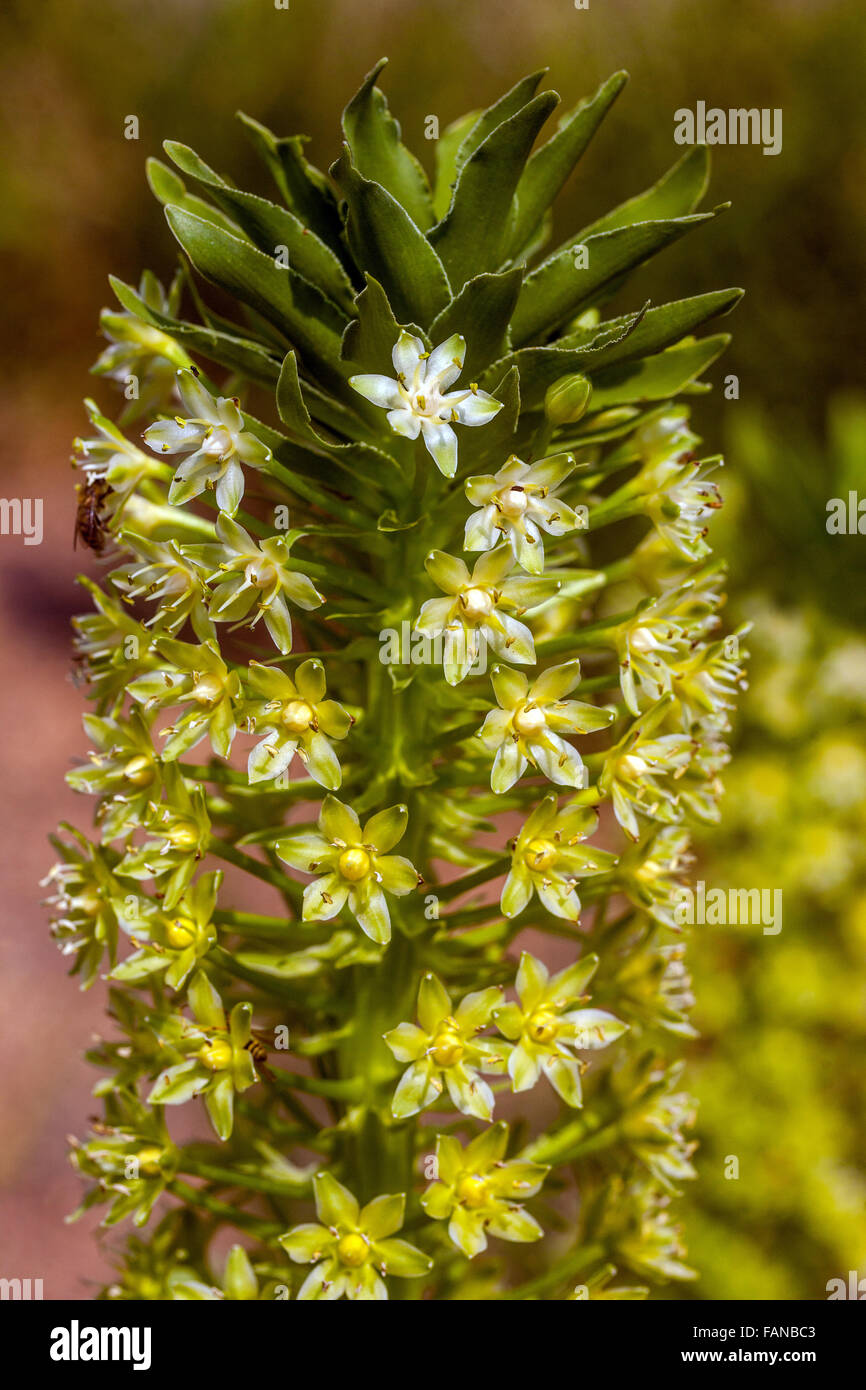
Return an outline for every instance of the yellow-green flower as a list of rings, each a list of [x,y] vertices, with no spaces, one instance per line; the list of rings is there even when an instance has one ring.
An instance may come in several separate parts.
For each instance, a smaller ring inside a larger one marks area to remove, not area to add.
[[[227,1020],[220,996],[202,971],[198,971],[190,984],[188,998],[196,1019],[195,1025],[180,1019],[180,1032],[176,1038],[178,1019],[171,1019],[169,1042],[193,1054],[180,1063],[169,1065],[159,1074],[147,1099],[150,1105],[179,1105],[196,1096],[203,1096],[210,1120],[219,1138],[224,1141],[230,1137],[233,1129],[234,1095],[248,1090],[258,1079],[250,1049],[252,1006],[246,1002],[235,1004]]]
[[[464,1113],[489,1121],[494,1107],[494,1094],[478,1073],[503,1071],[508,1048],[494,1039],[478,1037],[479,1031],[490,1023],[496,1008],[503,1000],[502,990],[495,986],[466,995],[455,1010],[443,984],[431,971],[423,977],[419,988],[417,1014],[420,1026],[404,1022],[384,1035],[385,1041],[397,1060],[409,1064],[398,1085],[392,1103],[392,1113],[398,1118],[405,1118],[433,1104],[446,1087],[454,1107]]]
[[[244,494],[244,475],[241,463],[258,470],[265,469],[272,458],[271,450],[246,428],[237,398],[213,397],[191,371],[182,370],[177,373],[178,390],[189,417],[157,421],[144,432],[144,439],[150,447],[164,454],[186,453],[190,456],[177,468],[167,498],[172,505],[180,506],[202,493],[207,488],[214,488],[218,509],[233,517]]]
[[[76,792],[102,796],[96,815],[104,842],[109,842],[141,823],[149,802],[159,796],[162,771],[147,722],[138,708],[132,708],[128,719],[85,714],[83,721],[84,728],[97,750],[89,753],[89,763],[67,773],[66,780]]]
[[[717,458],[698,461],[692,451],[699,439],[689,430],[687,418],[663,413],[640,427],[632,441],[645,461],[641,470],[627,486],[632,492],[646,496],[646,511],[663,540],[683,559],[690,562],[699,561],[711,552],[706,540],[709,521],[714,511],[722,506],[721,496],[715,483],[708,481],[709,475],[722,461]]]
[[[180,344],[167,334],[128,310],[104,309],[100,316],[100,327],[108,343],[91,370],[95,374],[112,380],[125,389],[133,378],[137,384],[137,395],[127,403],[121,419],[130,421],[168,407],[175,388],[177,367],[188,365],[189,359]],[[144,306],[162,317],[177,318],[184,279],[179,272],[167,291],[153,273],[145,270],[140,279],[138,295]]]
[[[210,825],[204,787],[198,782],[188,787],[176,762],[165,763],[163,774],[165,799],[158,803],[150,803],[144,825],[149,837],[142,844],[131,846],[117,868],[120,874],[138,880],[152,878],[159,881],[165,909],[172,912],[192,879],[198,861],[203,857],[210,841]]]
[[[612,712],[587,703],[564,699],[580,682],[580,663],[575,660],[544,671],[530,686],[526,676],[507,667],[496,667],[492,673],[492,684],[499,708],[488,712],[479,735],[486,748],[495,754],[491,775],[491,786],[494,792],[504,793],[516,782],[530,764],[554,783],[576,787],[584,785],[584,766],[578,751],[563,738],[563,734],[586,734],[605,727],[615,718]]]
[[[470,1259],[487,1248],[487,1234],[513,1242],[532,1242],[542,1237],[543,1231],[536,1219],[523,1209],[522,1203],[538,1192],[549,1168],[527,1160],[504,1158],[508,1141],[508,1125],[501,1121],[491,1126],[463,1148],[455,1136],[437,1135],[436,1150],[436,1179],[421,1198],[421,1204],[433,1220],[449,1220],[448,1231],[453,1243]]]
[[[607,752],[598,787],[606,797],[610,797],[617,821],[631,839],[638,841],[641,833],[638,813],[651,820],[673,823],[681,819],[675,782],[683,776],[695,753],[695,743],[689,735],[682,733],[654,734],[673,707],[673,696],[665,696],[629,727],[621,740]]]
[[[535,660],[534,642],[530,629],[518,619],[524,612],[551,597],[559,586],[556,580],[523,576],[506,577],[514,567],[514,557],[506,546],[481,556],[470,573],[464,561],[437,550],[428,554],[425,564],[428,574],[447,597],[430,599],[423,604],[415,623],[415,630],[428,638],[443,638],[443,666],[446,679],[451,685],[460,684],[487,646],[502,659],[523,664],[533,664]]]
[[[408,820],[407,806],[398,805],[374,814],[362,828],[355,812],[329,794],[324,800],[318,823],[319,831],[296,834],[276,844],[277,855],[295,869],[309,873],[324,872],[304,890],[303,920],[331,920],[347,904],[364,932],[379,944],[390,941],[391,925],[386,893],[402,896],[416,888],[420,880],[417,871],[408,859],[387,853],[403,836]]]
[[[111,971],[111,979],[138,983],[164,972],[166,983],[174,990],[181,990],[197,964],[209,951],[216,941],[216,932],[212,919],[222,878],[222,872],[212,872],[203,875],[185,891],[173,913],[169,915],[159,909],[126,924],[137,950]]]
[[[265,736],[249,754],[248,773],[250,783],[274,779],[287,770],[296,754],[312,778],[330,790],[336,790],[342,782],[342,771],[331,741],[346,738],[354,720],[341,705],[325,698],[326,682],[324,668],[318,659],[312,658],[298,665],[293,678],[276,668],[252,662],[246,674],[246,686],[257,698],[244,706],[256,733],[264,732]]]
[[[554,494],[575,467],[574,455],[563,453],[527,465],[513,454],[495,475],[486,475],[469,478],[464,487],[470,504],[481,509],[471,514],[465,525],[464,548],[468,551],[487,551],[495,548],[504,540],[509,544],[515,559],[529,574],[542,574],[544,567],[543,532],[558,538],[578,528],[581,523],[576,512]]]
[[[506,917],[515,917],[524,910],[535,892],[546,909],[555,916],[577,921],[580,913],[580,902],[576,888],[582,878],[609,871],[617,862],[616,855],[580,843],[597,829],[598,816],[590,807],[569,805],[558,811],[556,794],[552,792],[545,797],[528,818],[515,841],[511,867],[502,890],[500,905]]]
[[[519,1003],[509,1003],[495,1010],[495,1022],[504,1036],[515,1043],[508,1060],[508,1070],[515,1092],[531,1089],[542,1071],[567,1105],[578,1108],[582,1104],[581,1065],[573,1052],[603,1048],[627,1031],[627,1025],[603,1010],[568,1007],[584,1001],[583,990],[597,969],[598,957],[589,956],[562,970],[551,978],[544,964],[525,951],[521,957],[516,980]]]
[[[737,692],[748,688],[742,663],[749,653],[738,649],[736,656],[729,655],[729,638],[708,645],[703,644],[692,651],[675,667],[673,674],[673,686],[682,716],[684,729],[689,729],[693,723],[708,719],[724,730],[729,728],[729,715],[735,709]],[[751,625],[745,623],[733,636],[735,642],[747,633]]]
[[[328,1172],[322,1172],[313,1179],[318,1222],[296,1226],[278,1239],[294,1263],[315,1265],[298,1292],[298,1300],[387,1300],[389,1294],[383,1277],[420,1278],[431,1270],[433,1261],[406,1240],[393,1238],[404,1222],[405,1198],[404,1193],[381,1195],[361,1207],[354,1195]]]
[[[115,964],[126,889],[115,877],[116,857],[111,851],[98,848],[72,827],[64,827],[72,842],[56,838],[53,842],[61,857],[41,883],[57,890],[46,900],[52,911],[52,933],[63,955],[74,957],[71,973],[80,975],[82,989],[89,989],[96,979],[105,953],[111,966]]]
[[[152,709],[184,704],[191,707],[173,725],[159,732],[169,736],[160,754],[163,759],[171,761],[193,748],[209,733],[213,751],[224,758],[228,756],[236,732],[235,707],[241,691],[239,675],[223,660],[215,641],[210,640],[197,646],[168,637],[157,640],[157,649],[168,664],[167,668],[140,676],[128,686],[130,695],[142,704],[146,713]]]
[[[690,837],[688,831],[679,825],[664,825],[622,855],[618,865],[617,880],[622,890],[634,904],[656,920],[677,933],[683,925],[676,920],[678,890],[685,881],[688,870],[694,859],[690,851]]]
[[[210,619],[218,623],[227,622],[252,628],[262,619],[276,647],[284,655],[292,651],[292,623],[289,604],[308,612],[322,605],[324,599],[307,575],[291,567],[290,552],[299,532],[271,536],[258,543],[230,516],[222,513],[215,524],[218,543],[185,546],[185,553],[209,569],[208,582],[215,585],[209,608]]]
[[[105,482],[112,491],[106,500],[115,519],[143,481],[164,480],[170,469],[127,440],[120,428],[101,414],[94,402],[88,399],[84,404],[97,437],[88,439],[77,438],[74,442],[74,461],[85,473],[89,483],[99,480]]]

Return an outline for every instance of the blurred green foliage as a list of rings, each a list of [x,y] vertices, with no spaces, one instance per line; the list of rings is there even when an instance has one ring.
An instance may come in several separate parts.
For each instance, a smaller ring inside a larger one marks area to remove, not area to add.
[[[701,1041],[696,1045],[692,1081],[700,1100],[698,1176],[688,1219],[691,1259],[703,1271],[697,1297],[813,1299],[826,1297],[827,1280],[866,1270],[866,1096],[862,1060],[866,1038],[866,635],[842,614],[862,618],[866,580],[864,537],[828,534],[826,500],[854,489],[866,497],[866,400],[838,398],[830,409],[825,450],[788,436],[766,417],[746,414],[732,432],[730,456],[736,459],[737,480],[715,539],[732,551],[736,615],[753,621],[750,691],[743,702],[720,833],[708,842],[698,872],[712,886],[781,888],[783,896],[782,931],[768,936],[758,927],[696,927],[691,952]]]

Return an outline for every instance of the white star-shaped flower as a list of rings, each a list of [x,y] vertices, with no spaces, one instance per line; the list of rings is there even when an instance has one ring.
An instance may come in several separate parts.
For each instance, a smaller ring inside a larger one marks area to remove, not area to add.
[[[233,518],[244,494],[244,475],[241,463],[258,470],[265,469],[272,456],[270,448],[244,427],[244,419],[236,398],[213,397],[189,370],[177,372],[178,389],[189,418],[160,419],[144,432],[144,439],[151,448],[167,454],[187,453],[187,457],[177,469],[167,498],[172,505],[180,506],[203,492],[206,487],[214,487],[219,510]]]
[[[350,378],[350,385],[370,402],[388,410],[387,420],[394,433],[415,440],[421,433],[426,448],[445,477],[454,477],[457,465],[457,439],[452,425],[480,426],[492,419],[503,405],[472,382],[467,388],[451,392],[449,388],[462,372],[466,347],[464,338],[456,333],[429,353],[421,340],[403,329],[391,353],[397,379],[377,374],[357,375]]]

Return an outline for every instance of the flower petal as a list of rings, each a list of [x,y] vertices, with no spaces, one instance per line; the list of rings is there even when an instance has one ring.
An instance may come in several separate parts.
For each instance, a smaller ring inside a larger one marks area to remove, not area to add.
[[[531,899],[533,890],[532,880],[525,866],[521,865],[510,870],[502,890],[500,901],[500,909],[506,917],[512,918],[520,914],[525,908]]]
[[[508,738],[500,747],[496,755],[491,772],[491,789],[498,794],[502,794],[510,789],[522,774],[527,765],[527,760],[518,742]]]
[[[391,1107],[393,1116],[399,1119],[406,1118],[417,1113],[436,1100],[441,1093],[441,1083],[433,1076],[429,1062],[425,1059],[412,1064],[404,1073],[395,1091]]]
[[[302,699],[315,706],[319,705],[326,692],[326,679],[324,667],[320,660],[313,658],[305,660],[295,670],[294,681],[298,692]]]
[[[400,393],[398,382],[383,375],[377,374],[362,374],[349,377],[349,385],[371,403],[382,408],[394,409],[400,407],[403,403],[403,399]]]
[[[571,965],[566,967],[550,978],[544,993],[544,1002],[560,1009],[580,999],[599,966],[598,955],[592,954],[583,957]]]
[[[404,1063],[417,1061],[425,1055],[428,1043],[428,1035],[418,1026],[408,1022],[403,1022],[384,1034],[384,1041],[399,1062]]]
[[[313,1180],[314,1191],[317,1213],[322,1224],[327,1227],[342,1226],[357,1228],[360,1211],[359,1203],[350,1190],[337,1181],[333,1175],[326,1170],[317,1174]]]
[[[455,333],[432,351],[426,361],[425,385],[428,389],[435,384],[441,392],[445,392],[458,378],[463,368],[466,349],[466,340],[459,334]]]
[[[487,988],[469,993],[462,999],[455,1012],[455,1018],[464,1034],[477,1031],[489,1023],[495,1009],[502,1005],[503,999],[502,989],[497,986],[492,986]]]
[[[293,1262],[303,1264],[312,1263],[319,1259],[333,1243],[333,1236],[325,1226],[315,1223],[304,1223],[277,1238],[280,1244]]]
[[[515,986],[524,1012],[531,1013],[541,1002],[548,984],[549,972],[543,962],[525,950],[521,955],[515,982]]]
[[[544,1057],[542,1064],[543,1070],[554,1088],[566,1104],[573,1108],[580,1108],[582,1104],[582,1092],[580,1066],[576,1059],[567,1058],[560,1055]]]
[[[498,666],[493,669],[491,676],[494,692],[501,709],[511,711],[526,700],[529,688],[528,680],[525,674],[506,666]]]
[[[418,873],[409,860],[401,856],[385,856],[376,858],[375,864],[376,872],[380,876],[382,887],[388,892],[398,896],[403,896],[415,890],[418,886]]]
[[[376,1240],[373,1255],[377,1265],[382,1264],[388,1275],[404,1278],[419,1278],[429,1273],[433,1266],[433,1260],[404,1239],[386,1239]]]
[[[345,904],[349,895],[349,885],[336,874],[332,873],[322,877],[307,885],[304,891],[302,917],[304,921],[330,920],[338,914]]]
[[[319,819],[319,826],[324,835],[332,844],[338,842],[354,845],[362,843],[360,823],[356,814],[352,809],[333,796],[329,795],[325,797]]]
[[[358,1223],[360,1228],[371,1241],[378,1241],[393,1234],[402,1227],[405,1210],[405,1193],[380,1195],[369,1202],[361,1210]]]
[[[217,402],[198,379],[195,374],[187,369],[182,369],[177,372],[176,382],[178,391],[185,408],[190,416],[205,420],[215,425],[220,423]]]
[[[466,1172],[484,1173],[489,1166],[501,1163],[505,1155],[508,1139],[508,1126],[504,1121],[499,1121],[477,1136],[468,1144],[464,1155]]]
[[[533,1216],[518,1207],[507,1207],[503,1205],[497,1205],[487,1219],[487,1228],[490,1235],[513,1242],[530,1242],[540,1239],[544,1234],[543,1229]]]
[[[454,409],[461,424],[473,427],[484,425],[498,414],[503,407],[501,403],[484,391],[477,390],[468,394],[462,401],[453,399],[460,394],[455,392],[444,398],[444,405]]]
[[[447,593],[455,595],[471,583],[470,573],[464,561],[439,550],[432,550],[425,559],[425,567],[429,576],[438,587]]]
[[[489,1085],[479,1076],[469,1068],[460,1064],[445,1071],[444,1077],[449,1094],[453,1104],[462,1113],[484,1120],[491,1120],[494,1107],[494,1095]]]
[[[454,477],[457,468],[458,456],[457,436],[449,424],[431,422],[425,419],[421,423],[424,444],[442,474],[448,478]]]
[[[408,384],[412,383],[415,373],[421,363],[426,350],[423,340],[402,328],[392,351],[392,360],[395,371],[403,376]]]
[[[578,659],[551,667],[540,674],[533,683],[531,694],[533,700],[540,704],[546,704],[560,699],[569,694],[579,683],[581,676],[580,664]]]
[[[470,1260],[487,1248],[487,1239],[484,1228],[484,1217],[481,1211],[473,1211],[458,1205],[450,1221],[448,1231],[452,1241]]]
[[[338,759],[330,742],[320,733],[312,732],[305,736],[303,742],[303,761],[311,777],[321,785],[330,790],[338,790],[342,781],[342,770]]]
[[[404,835],[408,822],[408,808],[403,804],[398,804],[377,813],[368,820],[363,829],[363,843],[373,845],[381,854],[386,854]]]
[[[307,832],[294,835],[278,842],[275,847],[278,857],[293,868],[306,873],[315,872],[318,865],[329,858],[331,851],[330,843],[319,832]]]
[[[442,1021],[451,1014],[451,999],[438,977],[431,972],[427,972],[422,979],[419,989],[417,1008],[419,1023],[428,1035],[433,1035]]]
[[[229,516],[233,516],[239,506],[244,494],[244,476],[243,469],[237,461],[232,458],[227,465],[222,475],[217,482],[215,492],[217,504],[222,512],[226,512]]]
[[[583,1009],[566,1016],[574,1025],[575,1031],[570,1043],[577,1050],[597,1050],[607,1046],[627,1031],[627,1025],[606,1011],[595,1009]]]

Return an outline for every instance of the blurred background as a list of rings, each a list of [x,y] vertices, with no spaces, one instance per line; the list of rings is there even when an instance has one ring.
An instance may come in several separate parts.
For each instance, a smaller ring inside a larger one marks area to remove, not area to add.
[[[4,496],[44,498],[44,543],[29,549],[18,536],[0,536],[4,875],[0,945],[0,1276],[42,1277],[46,1298],[90,1298],[108,1274],[111,1244],[95,1245],[86,1224],[64,1226],[79,1189],[65,1158],[65,1134],[83,1129],[93,1077],[78,1057],[102,1018],[100,988],[81,996],[48,937],[38,882],[52,861],[45,837],[62,815],[83,821],[88,809],[65,788],[63,774],[83,745],[80,697],[70,683],[68,618],[83,605],[73,579],[90,560],[71,551],[75,500],[69,443],[86,426],[80,398],[91,393],[111,412],[110,389],[87,374],[99,350],[97,312],[109,301],[108,272],[136,283],[144,266],[169,279],[175,246],[144,179],[144,161],[170,137],[190,144],[218,168],[252,187],[259,176],[233,112],[239,107],[283,134],[308,133],[310,158],[325,168],[337,154],[339,110],[381,54],[392,60],[383,81],[408,143],[425,158],[424,118],[437,115],[442,129],[463,111],[486,105],[527,71],[543,66],[568,107],[621,67],[632,77],[559,204],[561,224],[576,227],[652,182],[681,152],[673,140],[675,109],[706,105],[782,108],[783,151],[771,158],[754,146],[716,148],[709,205],[731,201],[727,214],[665,254],[635,283],[635,305],[737,284],[748,294],[729,325],[736,337],[693,416],[711,451],[724,447],[726,510],[715,539],[731,563],[731,618],[751,620],[752,680],[738,729],[722,834],[703,847],[698,872],[709,884],[783,888],[784,930],[774,937],[749,928],[697,928],[691,950],[701,1039],[691,1045],[692,1087],[699,1094],[699,1180],[687,1197],[690,1253],[703,1278],[674,1297],[824,1299],[828,1279],[866,1273],[866,835],[866,539],[826,533],[826,500],[866,486],[866,403],[862,343],[866,247],[866,24],[861,0],[593,0],[581,11],[569,0],[498,4],[481,0],[297,0],[167,0],[7,0],[0,23],[0,258],[5,329],[0,347],[0,425]],[[739,377],[739,400],[725,401],[720,387],[726,373]],[[126,117],[137,116],[139,139],[124,139]]]

